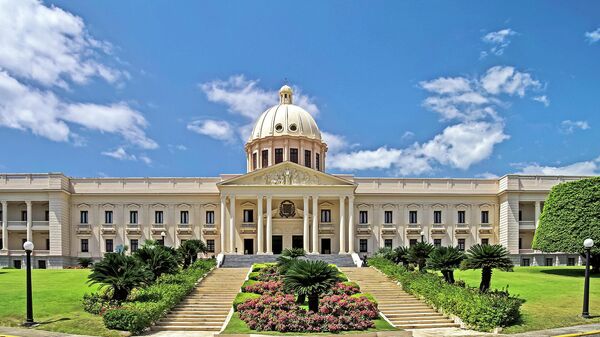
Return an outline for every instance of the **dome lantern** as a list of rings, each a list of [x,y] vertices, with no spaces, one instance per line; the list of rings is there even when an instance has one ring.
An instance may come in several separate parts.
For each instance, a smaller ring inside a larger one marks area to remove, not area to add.
[[[285,85],[280,88],[279,92],[280,100],[280,104],[293,104],[292,95],[293,97],[293,92],[291,87],[287,85]]]

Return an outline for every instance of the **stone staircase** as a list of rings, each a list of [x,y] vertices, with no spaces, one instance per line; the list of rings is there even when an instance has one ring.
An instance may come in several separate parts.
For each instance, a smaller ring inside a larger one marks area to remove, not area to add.
[[[225,254],[221,268],[234,268],[249,267],[255,263],[261,263],[276,262],[276,260],[279,255],[247,255]],[[310,260],[322,260],[328,263],[337,265],[339,267],[354,267],[355,265],[352,259],[351,255],[327,254],[309,254],[304,258]]]
[[[375,269],[371,268],[340,268],[350,280],[358,283],[361,288],[361,291],[372,294],[378,302],[378,306],[381,313],[397,328],[406,329],[445,328],[456,328],[461,326],[451,319],[436,311],[424,302],[407,293],[397,284]]]
[[[232,306],[233,300],[238,292],[248,272],[248,268],[230,268],[226,269],[215,269],[180,303],[170,312],[152,327],[152,330],[161,331],[220,331],[225,321]]]

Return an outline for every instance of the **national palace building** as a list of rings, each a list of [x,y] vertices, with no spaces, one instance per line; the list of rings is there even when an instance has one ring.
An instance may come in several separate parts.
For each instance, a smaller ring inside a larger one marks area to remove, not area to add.
[[[149,239],[162,240],[165,245],[177,247],[185,240],[200,239],[207,244],[209,254],[218,257],[229,254],[279,254],[284,248],[297,247],[315,254],[351,254],[354,258],[373,253],[381,247],[409,246],[419,241],[426,241],[438,246],[456,246],[464,250],[477,243],[499,243],[506,247],[518,265],[571,265],[581,263],[578,255],[547,253],[533,250],[531,244],[545,200],[552,186],[582,177],[510,175],[492,179],[468,178],[368,178],[326,173],[327,146],[313,117],[302,108],[293,104],[292,88],[284,85],[279,92],[281,102],[267,110],[259,117],[246,144],[247,173],[215,177],[139,178],[73,178],[59,173],[37,174],[0,174],[1,228],[0,266],[22,267],[25,254],[22,244],[29,239],[35,246],[33,255],[36,268],[59,268],[75,264],[79,257],[101,258],[103,254],[127,246],[130,253]]]

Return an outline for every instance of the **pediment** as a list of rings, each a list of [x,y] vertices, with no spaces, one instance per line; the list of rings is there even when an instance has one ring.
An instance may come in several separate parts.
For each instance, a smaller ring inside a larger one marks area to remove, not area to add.
[[[222,182],[217,185],[222,186],[244,185],[255,186],[311,186],[321,185],[338,186],[355,186],[353,182],[322,172],[318,171],[290,162],[284,162],[273,166],[251,172]]]

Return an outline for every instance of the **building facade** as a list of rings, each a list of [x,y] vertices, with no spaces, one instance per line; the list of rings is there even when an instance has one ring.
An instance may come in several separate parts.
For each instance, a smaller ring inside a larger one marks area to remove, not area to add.
[[[532,250],[531,244],[545,200],[552,186],[583,177],[509,175],[493,179],[409,178],[366,178],[343,174],[325,174],[327,146],[323,141],[317,124],[308,112],[293,103],[292,88],[285,86],[280,89],[280,103],[264,112],[259,118],[245,147],[247,158],[247,173],[215,177],[141,178],[72,178],[59,173],[37,174],[0,174],[1,227],[0,266],[21,267],[24,263],[23,242],[34,242],[34,268],[59,268],[75,264],[80,257],[99,259],[106,253],[127,246],[130,253],[150,238],[178,248],[184,240],[200,239],[208,245],[209,255],[228,254],[279,254],[284,248],[298,247],[315,254],[371,254],[381,247],[409,246],[423,240],[438,246],[457,246],[464,250],[477,243],[501,244],[508,249],[517,265],[573,265],[582,263],[577,254],[546,253]]]

